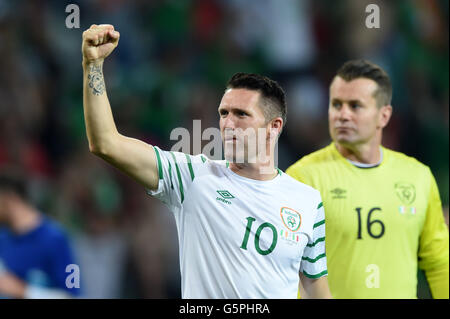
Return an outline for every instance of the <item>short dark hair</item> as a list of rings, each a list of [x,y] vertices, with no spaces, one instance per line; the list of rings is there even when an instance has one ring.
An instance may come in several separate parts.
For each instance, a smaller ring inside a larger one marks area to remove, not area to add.
[[[283,120],[283,126],[285,125],[287,118],[287,109],[285,96],[285,92],[277,82],[265,76],[251,73],[244,73],[240,72],[233,75],[227,84],[226,89],[235,88],[242,88],[252,90],[259,91],[267,103],[262,108],[265,118],[267,122],[276,117],[281,117]]]
[[[369,61],[362,59],[358,59],[356,60],[351,60],[343,64],[338,70],[336,75],[348,82],[359,78],[365,78],[370,79],[377,83],[378,89],[374,92],[374,96],[377,102],[378,107],[391,104],[392,94],[392,87],[390,79],[387,73],[379,66]]]
[[[26,199],[28,194],[25,180],[22,174],[18,172],[14,171],[13,172],[9,171],[2,171],[0,174],[0,192],[12,192],[19,196],[23,199]]]

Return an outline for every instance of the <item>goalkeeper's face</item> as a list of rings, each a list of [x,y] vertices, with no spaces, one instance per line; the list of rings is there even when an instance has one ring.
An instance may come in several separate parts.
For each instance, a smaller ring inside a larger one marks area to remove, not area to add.
[[[260,158],[267,155],[270,150],[268,143],[270,136],[270,123],[267,122],[259,104],[260,102],[260,92],[246,89],[228,89],[225,93],[222,99],[218,110],[220,118],[219,124],[224,148],[224,156],[227,161],[237,163],[254,163],[261,162]]]
[[[388,123],[390,116],[390,106],[378,107],[374,94],[378,88],[377,83],[371,79],[363,78],[358,78],[348,82],[337,75],[330,86],[329,119],[329,128],[331,137],[335,142],[345,146],[355,146],[367,144],[377,144],[373,141],[381,141],[381,136],[382,130]]]

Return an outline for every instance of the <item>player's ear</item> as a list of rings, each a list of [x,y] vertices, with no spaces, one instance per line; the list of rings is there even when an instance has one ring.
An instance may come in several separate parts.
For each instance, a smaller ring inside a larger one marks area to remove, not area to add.
[[[379,124],[380,128],[382,128],[386,127],[392,115],[393,109],[391,105],[386,105],[381,107],[380,112]]]
[[[269,126],[270,124],[269,131],[269,138],[272,139],[277,138],[281,132],[282,127],[283,125],[283,121],[281,117],[277,117],[270,121]]]

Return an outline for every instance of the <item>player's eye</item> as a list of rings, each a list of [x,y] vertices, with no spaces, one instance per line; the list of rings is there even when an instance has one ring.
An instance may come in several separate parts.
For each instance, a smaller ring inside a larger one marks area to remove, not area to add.
[[[357,109],[361,108],[361,105],[358,103],[351,103],[350,106],[352,109]]]
[[[226,116],[228,113],[228,111],[224,110],[220,110],[219,113],[221,117]]]
[[[241,117],[249,115],[245,112],[243,111],[242,111],[237,111],[237,115]]]
[[[333,108],[340,108],[342,106],[340,102],[338,101],[332,101],[331,105],[332,105]]]

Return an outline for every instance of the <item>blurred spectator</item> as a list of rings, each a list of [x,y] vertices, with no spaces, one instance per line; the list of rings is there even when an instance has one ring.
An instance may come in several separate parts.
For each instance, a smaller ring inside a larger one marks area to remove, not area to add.
[[[78,265],[75,264],[69,242],[65,233],[58,224],[42,214],[27,201],[26,187],[23,180],[17,173],[0,173],[0,297],[41,299],[50,298],[69,298],[79,295],[80,291]],[[72,271],[75,277],[70,278]]]

